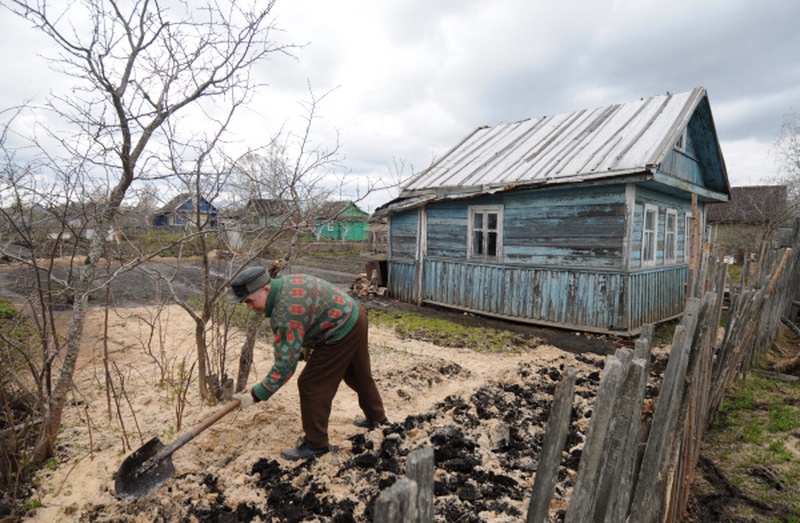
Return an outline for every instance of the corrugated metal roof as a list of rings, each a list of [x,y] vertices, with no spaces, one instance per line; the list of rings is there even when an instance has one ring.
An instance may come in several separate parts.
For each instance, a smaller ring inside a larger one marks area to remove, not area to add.
[[[649,97],[638,101],[576,112],[478,128],[437,162],[404,185],[401,198],[411,196],[415,193],[451,188],[466,193],[477,189],[484,191],[510,186],[541,183],[563,183],[646,171],[661,162],[675,143],[697,105],[706,94],[704,88],[696,88],[690,92]]]

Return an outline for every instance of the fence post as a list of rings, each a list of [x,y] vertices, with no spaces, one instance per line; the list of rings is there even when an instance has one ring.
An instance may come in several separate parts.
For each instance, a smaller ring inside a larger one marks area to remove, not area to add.
[[[417,497],[416,501],[417,509],[417,515],[419,523],[432,523],[434,518],[434,474],[435,470],[434,459],[434,452],[432,447],[427,446],[416,450],[410,453],[407,459],[406,476],[417,484]]]
[[[657,521],[667,494],[668,464],[673,457],[674,447],[670,439],[674,434],[674,428],[678,422],[681,401],[692,342],[697,325],[700,306],[700,299],[690,298],[687,302],[681,323],[676,327],[669,360],[658,398],[652,426],[646,447],[633,498],[629,519],[630,523],[651,523]]]
[[[413,481],[404,477],[397,481],[395,484],[381,492],[376,502],[374,520],[375,523],[415,523],[417,519],[417,484]]]
[[[647,362],[643,359],[633,359],[627,366],[614,408],[615,415],[610,424],[610,437],[607,441],[607,457],[604,470],[598,488],[595,504],[595,522],[601,517],[603,521],[624,521],[633,493],[633,484],[638,453],[638,447],[644,398],[647,379]]]
[[[612,355],[607,358],[594,406],[594,410],[588,430],[584,447],[578,469],[578,474],[565,518],[565,523],[584,523],[592,520],[591,516],[596,499],[596,495],[605,456],[605,445],[611,420],[615,414],[613,410],[617,393],[623,376],[623,366],[619,359]]]
[[[695,336],[692,346],[687,370],[684,395],[682,399],[681,414],[676,430],[676,438],[681,440],[679,460],[677,466],[670,506],[666,508],[667,521],[681,521],[688,502],[693,472],[699,459],[701,441],[706,428],[706,414],[710,388],[711,370],[714,356],[713,345],[718,329],[720,314],[719,303],[723,298],[715,292],[709,291],[704,295]]]
[[[570,416],[572,408],[577,370],[573,367],[567,367],[562,375],[561,381],[556,388],[547,427],[542,446],[542,452],[536,474],[527,516],[527,523],[546,523],[549,519],[548,515],[554,489],[557,479],[563,451],[570,424]]]

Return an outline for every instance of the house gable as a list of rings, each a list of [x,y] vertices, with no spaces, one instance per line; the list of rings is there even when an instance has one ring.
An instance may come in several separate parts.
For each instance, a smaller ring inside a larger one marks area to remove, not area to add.
[[[666,134],[665,143],[659,157],[653,158],[656,169],[655,182],[668,188],[697,194],[700,202],[725,202],[730,191],[726,169],[715,129],[708,98],[704,96],[696,101],[696,105],[687,107],[686,118],[677,121],[673,131]]]
[[[194,204],[195,198],[188,193],[182,193],[176,196],[156,213],[154,220],[154,226],[160,226],[181,227],[190,221],[190,216],[196,212]],[[205,217],[204,223],[215,225],[219,210],[204,197],[199,197],[200,213]]]

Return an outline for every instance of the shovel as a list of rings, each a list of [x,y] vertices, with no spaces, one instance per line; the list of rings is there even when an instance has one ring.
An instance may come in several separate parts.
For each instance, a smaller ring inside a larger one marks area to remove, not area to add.
[[[118,498],[128,500],[135,500],[155,490],[172,476],[175,470],[171,460],[171,455],[203,431],[215,423],[240,405],[240,401],[237,399],[230,402],[225,406],[170,444],[165,446],[158,437],[152,438],[126,458],[121,465],[115,476],[115,493]]]

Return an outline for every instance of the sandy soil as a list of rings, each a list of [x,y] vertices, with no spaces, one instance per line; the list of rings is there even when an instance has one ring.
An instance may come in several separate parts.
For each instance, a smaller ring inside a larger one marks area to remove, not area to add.
[[[302,464],[280,460],[280,451],[294,446],[301,433],[296,384],[294,379],[269,401],[228,415],[174,454],[175,475],[153,493],[131,502],[115,498],[114,475],[125,457],[155,435],[167,444],[220,408],[201,403],[194,382],[190,388],[180,431],[176,430],[175,378],[183,361],[189,367],[194,360],[193,323],[183,310],[170,306],[157,319],[152,308],[123,308],[112,313],[107,338],[111,372],[119,406],[113,400],[109,419],[103,359],[104,344],[102,310],[93,310],[88,317],[83,355],[59,439],[57,462],[37,475],[33,497],[42,503],[29,517],[29,521],[292,521],[284,505],[292,499],[304,504],[307,521],[372,521],[372,504],[382,488],[394,482],[403,471],[402,455],[429,444],[437,451],[437,521],[449,521],[460,510],[474,515],[463,521],[520,521],[526,512],[529,493],[535,478],[537,445],[541,442],[554,386],[564,366],[575,366],[579,373],[568,456],[576,466],[604,356],[591,354],[577,355],[549,345],[511,354],[486,354],[400,339],[393,332],[372,326],[370,340],[374,372],[393,426],[368,432],[353,425],[353,419],[361,414],[354,394],[343,385],[336,397],[330,425],[330,440],[339,450]],[[469,452],[467,480],[454,476],[458,467],[442,453],[456,440],[446,439],[456,431]],[[551,510],[552,521],[560,521],[575,473],[564,468]],[[271,366],[272,351],[263,335],[257,342],[252,384]],[[496,494],[481,493],[483,489],[503,481],[514,487]],[[290,485],[293,492],[282,495],[270,475]],[[241,338],[232,341],[230,361],[237,361]],[[390,440],[397,448],[392,457],[400,465],[387,466]],[[310,497],[335,508],[326,510],[308,504]],[[504,407],[529,396],[526,408]],[[512,415],[529,416],[527,425],[508,417]],[[464,488],[463,482],[475,484],[471,496]],[[162,330],[151,340],[151,325]]]

